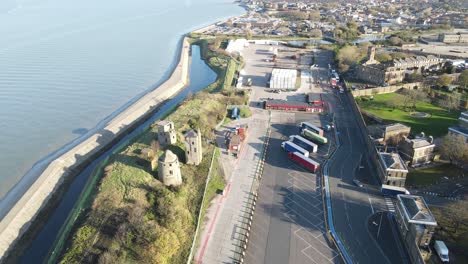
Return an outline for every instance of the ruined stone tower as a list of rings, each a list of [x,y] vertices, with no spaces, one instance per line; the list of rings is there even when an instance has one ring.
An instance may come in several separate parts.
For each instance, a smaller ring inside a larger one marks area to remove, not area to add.
[[[375,46],[372,46],[368,47],[367,57],[367,61],[363,64],[366,65],[375,64],[379,64],[379,63],[376,59],[375,61],[375,56],[376,50]]]
[[[184,136],[185,140],[185,151],[186,163],[189,164],[199,165],[201,163],[202,159],[202,148],[201,135],[200,131],[196,131],[192,129],[192,130],[187,131]]]
[[[157,123],[158,129],[158,141],[161,147],[166,147],[164,146],[175,144],[177,141],[176,131],[175,131],[173,122],[172,122],[164,120]]]
[[[167,149],[164,154],[158,159],[158,178],[164,185],[168,186],[170,185],[177,186],[182,184],[182,180],[178,158],[174,153]]]

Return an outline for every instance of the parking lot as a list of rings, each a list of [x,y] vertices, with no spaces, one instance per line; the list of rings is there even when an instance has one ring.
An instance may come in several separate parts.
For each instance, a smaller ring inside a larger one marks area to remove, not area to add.
[[[271,45],[264,45],[250,44],[248,48],[247,46],[241,53],[245,60],[245,66],[242,71],[243,73],[244,89],[251,89],[251,98],[252,106],[256,106],[258,102],[262,102],[269,99],[279,99],[305,102],[307,93],[314,92],[311,79],[311,74],[307,71],[301,72],[301,86],[296,92],[290,92],[274,93],[273,90],[267,87],[267,83],[270,78],[272,70],[275,66],[275,62],[272,62],[273,50],[277,48],[282,50],[286,48],[281,46]],[[311,61],[311,57],[309,55],[305,54],[299,63],[297,61],[290,58],[298,49],[288,48],[288,51],[279,52],[278,60],[287,65],[300,65]],[[252,87],[246,87],[246,82],[250,77],[252,80]],[[304,49],[300,51],[304,54]]]
[[[327,239],[325,228],[320,175],[312,173],[292,162],[287,157],[287,153],[281,149],[281,142],[288,139],[290,135],[298,134],[299,130],[298,124],[304,120],[320,126],[323,124],[325,117],[318,114],[273,112],[270,141],[265,162],[265,168],[258,193],[259,197],[256,211],[251,230],[249,244],[246,255],[245,263],[342,263],[341,258],[331,242]],[[328,132],[329,143],[319,146],[319,151],[310,156],[322,163],[334,142],[331,137],[332,133]]]

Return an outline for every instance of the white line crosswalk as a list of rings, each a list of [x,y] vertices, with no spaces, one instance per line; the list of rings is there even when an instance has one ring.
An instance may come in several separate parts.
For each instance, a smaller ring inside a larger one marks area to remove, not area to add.
[[[393,212],[395,212],[395,207],[391,198],[387,197],[385,197],[385,202],[387,206],[388,211]]]

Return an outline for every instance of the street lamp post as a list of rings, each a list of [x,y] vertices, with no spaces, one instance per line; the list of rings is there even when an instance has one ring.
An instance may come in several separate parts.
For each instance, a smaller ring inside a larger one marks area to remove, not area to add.
[[[377,236],[377,240],[378,238],[380,233],[381,225],[383,214],[383,212],[381,212],[381,216],[378,229]]]

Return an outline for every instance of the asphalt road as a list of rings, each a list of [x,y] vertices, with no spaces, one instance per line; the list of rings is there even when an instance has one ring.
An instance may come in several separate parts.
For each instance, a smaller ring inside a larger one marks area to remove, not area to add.
[[[297,124],[306,120],[320,125],[320,116],[316,114],[301,114],[295,113],[273,112],[272,117],[272,132],[265,162],[265,167],[259,191],[259,197],[251,230],[245,263],[283,264],[288,263],[300,264],[304,263],[343,263],[339,254],[327,238],[325,232],[321,186],[321,178],[314,174],[305,170],[289,160],[285,151],[280,148],[281,142],[299,131]],[[323,155],[327,152],[328,146],[320,146],[318,155]]]
[[[335,228],[350,256],[354,263],[394,263],[400,259],[400,253],[393,245],[397,242],[393,236],[384,237],[380,246],[371,235],[369,231],[369,218],[376,213],[388,209],[384,199],[377,190],[378,183],[375,175],[376,171],[370,163],[364,142],[364,138],[360,131],[346,94],[340,94],[324,85],[324,98],[329,103],[330,109],[335,115],[335,125],[340,145],[329,161],[329,178],[333,217]],[[317,79],[329,80],[327,67],[331,60],[331,53],[324,51],[318,51],[316,62],[320,68],[313,71],[313,75]],[[368,183],[362,188],[354,185],[353,178]],[[386,250],[387,254],[381,249],[384,247],[395,248],[395,250]],[[381,232],[383,236],[392,232]],[[387,224],[383,229],[391,228]]]

